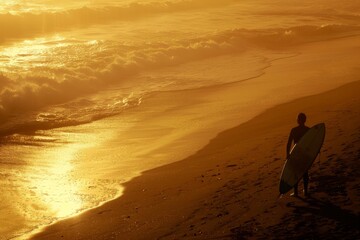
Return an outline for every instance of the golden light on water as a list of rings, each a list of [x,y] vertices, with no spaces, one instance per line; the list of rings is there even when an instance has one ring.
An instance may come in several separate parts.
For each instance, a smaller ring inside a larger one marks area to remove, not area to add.
[[[64,218],[78,213],[85,209],[92,207],[106,199],[104,196],[115,196],[114,192],[120,191],[118,188],[111,190],[111,193],[103,193],[104,189],[99,189],[99,183],[96,177],[92,178],[87,176],[95,169],[102,167],[101,161],[91,167],[83,168],[81,164],[90,161],[95,164],[93,160],[85,152],[93,149],[97,146],[101,145],[106,139],[111,138],[112,133],[104,129],[94,133],[91,129],[96,127],[96,123],[88,125],[83,125],[80,132],[74,132],[72,127],[51,131],[51,134],[44,134],[40,131],[38,135],[34,138],[37,142],[43,143],[41,154],[36,155],[32,164],[28,169],[26,179],[29,179],[28,188],[32,191],[32,195],[36,197],[37,201],[33,204],[35,208],[41,209],[45,215],[52,219]],[[111,185],[114,183],[107,182],[105,187],[109,192],[112,187],[119,185]],[[105,175],[97,178],[105,179]]]
[[[0,52],[0,66],[3,70],[3,72],[19,70],[21,71],[28,70],[35,67],[47,66],[48,64],[49,57],[54,49],[59,47],[63,47],[67,45],[67,43],[64,43],[65,38],[58,36],[54,36],[50,38],[38,38],[31,40],[25,40],[15,45],[8,47],[4,48]],[[19,74],[19,71],[16,72]],[[54,64],[52,61],[52,65]]]
[[[76,213],[83,209],[85,204],[81,195],[81,193],[84,187],[80,181],[76,181],[74,174],[73,176],[76,161],[80,151],[91,146],[93,142],[91,139],[83,140],[81,144],[76,141],[85,137],[85,135],[70,133],[61,133],[60,138],[67,143],[63,144],[55,145],[50,144],[50,146],[46,147],[42,154],[37,158],[41,163],[36,163],[28,173],[33,177],[29,177],[30,181],[29,186],[37,197],[38,199],[39,208],[48,210],[53,213],[56,218],[62,218]],[[45,137],[45,141],[49,141],[49,137]],[[91,138],[88,134],[86,138]]]
[[[56,74],[51,71],[59,69],[77,65],[83,61],[86,55],[87,56],[97,49],[99,42],[98,40],[89,40],[78,42],[70,38],[67,38],[60,35],[56,35],[48,37],[38,38],[30,40],[25,40],[16,44],[0,49],[0,66],[2,73],[3,73],[9,76],[19,77],[17,76],[27,77],[33,74],[37,76],[43,76],[51,78],[55,78]],[[61,73],[63,71],[57,71]]]
[[[28,13],[35,14],[43,12],[53,12],[61,10],[64,7],[60,4],[56,5],[57,4],[49,4],[49,2],[46,4],[40,1],[34,1],[14,0],[7,0],[3,1],[0,1],[0,13],[9,13],[13,15],[23,14],[24,13]]]
[[[31,183],[36,194],[40,197],[40,201],[47,206],[50,210],[54,212],[56,217],[65,217],[75,213],[82,208],[83,201],[77,193],[79,192],[79,186],[71,179],[71,172],[74,168],[72,162],[74,154],[83,146],[77,145],[76,145],[58,149],[58,151],[51,151],[45,154],[47,158],[53,159],[53,160],[50,166],[45,166],[44,170],[43,177],[34,179]]]

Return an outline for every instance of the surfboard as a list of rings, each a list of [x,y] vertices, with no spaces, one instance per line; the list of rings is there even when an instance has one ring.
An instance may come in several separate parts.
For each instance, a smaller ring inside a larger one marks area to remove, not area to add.
[[[307,131],[297,144],[293,146],[288,158],[285,163],[281,174],[279,188],[280,194],[285,194],[294,187],[294,185],[298,183],[303,176],[306,171],[308,171],[319,153],[324,141],[325,137],[325,123],[319,123],[314,126]]]

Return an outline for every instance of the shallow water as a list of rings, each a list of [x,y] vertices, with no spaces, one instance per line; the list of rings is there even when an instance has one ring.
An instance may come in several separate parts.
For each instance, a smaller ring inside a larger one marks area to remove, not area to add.
[[[283,1],[214,1],[210,0],[184,1],[78,1],[40,1],[8,1],[0,6],[0,131],[1,135],[0,185],[3,190],[0,206],[0,234],[3,239],[9,239],[64,217],[70,216],[118,196],[121,192],[121,183],[147,169],[181,159],[203,145],[222,128],[216,126],[221,120],[229,122],[228,127],[247,120],[275,102],[295,96],[292,92],[269,98],[268,102],[255,90],[273,84],[265,81],[255,85],[243,84],[263,75],[274,59],[290,58],[299,54],[297,47],[304,43],[327,40],[359,34],[360,5],[355,1],[345,1],[340,5],[335,1],[303,1],[300,5]],[[225,90],[229,96],[239,94],[236,100],[218,98],[211,86],[224,86],[232,82],[240,82],[233,90]],[[167,101],[149,106],[146,101],[159,92],[168,92]],[[172,98],[172,93],[186,89],[205,89],[209,90],[195,91],[181,101]],[[186,137],[194,133],[199,134],[201,141],[195,141],[188,146]],[[237,121],[233,110],[243,111]],[[344,72],[351,72],[352,62]],[[288,83],[279,81],[277,87]]]

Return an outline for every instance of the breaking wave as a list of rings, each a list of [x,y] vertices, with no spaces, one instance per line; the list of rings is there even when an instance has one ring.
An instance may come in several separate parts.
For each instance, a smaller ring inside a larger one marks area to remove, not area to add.
[[[144,91],[121,91],[104,100],[100,105],[98,100],[83,102],[79,100],[76,104],[82,104],[79,108],[81,113],[71,117],[73,112],[79,111],[71,108],[74,104],[60,107],[61,111],[46,114],[34,115],[31,121],[24,122],[14,121],[18,115],[41,109],[47,106],[63,104],[72,101],[82,95],[95,93],[111,84],[131,84],[129,79],[137,73],[148,70],[177,65],[193,61],[229,54],[240,53],[252,47],[275,48],[290,46],[303,43],[350,35],[359,33],[360,27],[343,25],[328,25],[324,26],[300,26],[289,28],[257,30],[235,29],[201,38],[170,42],[153,42],[143,46],[121,44],[117,42],[109,41],[80,42],[63,39],[52,39],[45,41],[49,48],[48,52],[42,50],[40,57],[38,52],[27,54],[23,52],[15,56],[0,53],[0,58],[27,58],[33,54],[37,56],[32,65],[33,69],[23,70],[12,65],[4,68],[3,73],[0,77],[0,114],[3,134],[9,134],[14,132],[14,126],[5,125],[8,119],[12,119],[11,123],[17,122],[15,127],[19,131],[29,129],[33,130],[79,124],[91,121],[116,114],[129,107],[139,105],[145,92],[159,90],[152,87],[153,82],[142,82],[141,85]],[[80,56],[76,59],[51,58],[47,55],[56,55],[63,56]],[[25,44],[34,45],[33,41]],[[134,86],[140,84],[134,82]],[[32,72],[37,74],[28,74]],[[12,77],[16,73],[16,77]]]

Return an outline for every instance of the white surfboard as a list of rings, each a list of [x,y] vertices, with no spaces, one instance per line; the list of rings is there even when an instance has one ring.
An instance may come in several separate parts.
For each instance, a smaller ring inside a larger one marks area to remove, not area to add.
[[[289,157],[286,161],[283,168],[280,180],[280,187],[279,185],[280,194],[284,194],[293,188],[295,184],[297,184],[303,176],[306,171],[308,171],[316,158],[323,144],[325,136],[325,123],[321,123],[316,125],[309,129],[299,141],[292,149],[290,153]]]

